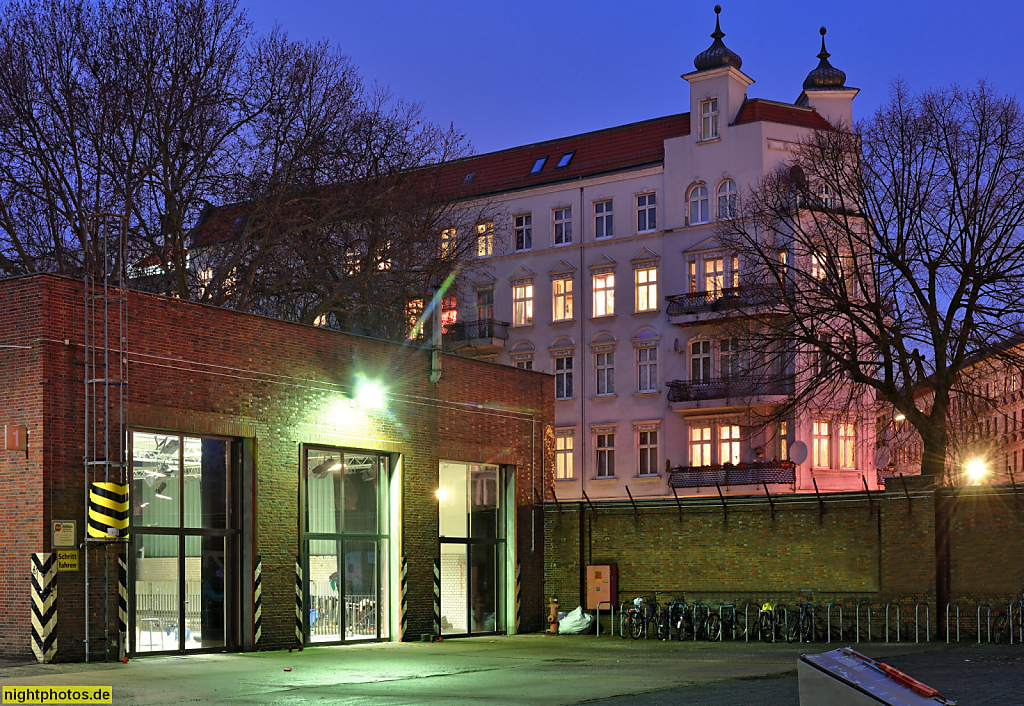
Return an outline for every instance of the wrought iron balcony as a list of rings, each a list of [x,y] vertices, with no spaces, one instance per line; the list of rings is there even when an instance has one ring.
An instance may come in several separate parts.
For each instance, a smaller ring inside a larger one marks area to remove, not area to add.
[[[453,350],[464,349],[472,349],[480,353],[492,352],[502,348],[509,335],[508,331],[509,323],[490,319],[457,322],[446,325],[443,337],[446,347]]]
[[[676,488],[688,488],[721,485],[758,485],[762,483],[786,483],[790,484],[795,483],[795,464],[788,461],[780,462],[762,462],[746,464],[715,466],[678,466],[670,469],[669,486]]]
[[[667,383],[669,389],[668,396],[669,402],[685,402],[716,399],[763,396],[777,396],[793,394],[792,380],[758,380],[744,375],[724,378],[714,378],[699,380],[674,380]]]
[[[738,287],[712,291],[693,292],[685,294],[666,296],[668,304],[667,311],[668,316],[674,316],[694,314],[709,312],[722,312],[733,311],[756,303],[753,290],[748,287]]]

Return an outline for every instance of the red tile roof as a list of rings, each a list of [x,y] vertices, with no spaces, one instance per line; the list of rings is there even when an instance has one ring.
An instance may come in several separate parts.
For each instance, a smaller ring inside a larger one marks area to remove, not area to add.
[[[760,99],[752,99],[744,102],[734,124],[741,124],[760,121],[773,122],[815,129],[834,129],[830,123],[813,109]]]

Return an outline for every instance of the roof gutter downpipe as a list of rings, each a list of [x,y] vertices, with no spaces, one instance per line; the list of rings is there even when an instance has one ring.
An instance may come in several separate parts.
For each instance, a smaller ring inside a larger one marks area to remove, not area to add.
[[[442,286],[434,286],[434,310],[431,318],[432,326],[431,369],[429,378],[429,382],[433,384],[437,384],[442,374],[442,319],[441,312],[442,308],[440,304],[442,293]]]

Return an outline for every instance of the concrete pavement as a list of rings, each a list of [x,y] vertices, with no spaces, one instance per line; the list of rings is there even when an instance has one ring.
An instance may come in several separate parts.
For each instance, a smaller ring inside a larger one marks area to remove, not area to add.
[[[431,643],[387,643],[308,648],[303,651],[137,658],[126,664],[110,663],[0,666],[0,684],[36,686],[113,685],[114,704],[176,704],[192,702],[231,704],[369,704],[470,703],[567,704],[588,702],[669,704],[798,704],[796,661],[800,654],[826,651],[842,645],[632,641],[606,636],[548,636],[538,634],[509,637],[483,637]],[[892,664],[962,703],[1024,703],[1024,646],[861,643],[859,651]]]

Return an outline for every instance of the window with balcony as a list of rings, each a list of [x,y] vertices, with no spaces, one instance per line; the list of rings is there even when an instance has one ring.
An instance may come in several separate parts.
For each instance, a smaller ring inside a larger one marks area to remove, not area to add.
[[[596,395],[613,395],[615,391],[614,388],[614,352],[604,352],[595,354],[596,386]]]
[[[717,195],[718,219],[723,220],[736,218],[738,214],[738,196],[736,183],[731,179],[726,179],[718,186]]]
[[[657,229],[657,215],[656,197],[655,193],[649,193],[636,196],[637,210],[637,232],[643,232]]]
[[[719,119],[718,102],[717,97],[700,102],[701,120],[701,140],[709,140],[719,137]]]
[[[514,217],[514,231],[515,251],[531,250],[532,246],[532,214],[525,214]]]
[[[607,478],[615,476],[615,434],[611,433],[597,434],[595,446],[596,452],[596,475],[600,478]]]
[[[614,314],[614,273],[606,273],[593,275],[593,317],[610,316]]]
[[[707,186],[699,184],[690,189],[687,200],[689,208],[689,225],[695,225],[709,222],[709,198]]]
[[[574,440],[572,430],[567,431],[556,430],[556,480],[569,480],[574,477],[573,464]]]
[[[705,382],[711,380],[711,342],[707,340],[692,341],[690,345],[691,359],[691,374],[690,379],[694,382],[704,381]]]
[[[719,463],[722,464],[730,463],[736,466],[740,461],[740,428],[738,425],[724,424],[719,426]]]
[[[523,326],[532,325],[533,309],[533,284],[528,282],[513,285],[513,326]]]
[[[637,370],[638,386],[637,388],[639,392],[655,392],[658,390],[657,361],[657,348],[651,347],[637,349]]]
[[[573,280],[569,278],[552,280],[553,310],[553,321],[564,321],[573,319]]]
[[[594,206],[595,218],[595,238],[599,238],[612,237],[614,233],[613,222],[613,204],[612,200],[595,202]]]
[[[553,213],[554,231],[554,241],[555,245],[572,244],[572,211],[570,206],[562,208],[554,209]]]
[[[712,465],[711,450],[711,426],[690,426],[690,465],[696,467]]]
[[[554,358],[555,384],[555,395],[556,399],[570,399],[574,396],[573,387],[573,356],[563,356]]]
[[[655,430],[638,431],[637,445],[638,451],[638,475],[643,476],[657,475],[658,471],[658,432]]]
[[[812,466],[816,468],[826,468],[830,467],[829,445],[830,437],[829,421],[816,420],[812,422]]]
[[[720,296],[725,284],[724,258],[716,258],[712,259],[704,260],[704,291],[712,294],[717,297]]]
[[[856,446],[855,427],[853,423],[845,422],[838,423],[838,436],[839,468],[848,469],[856,468]]]
[[[492,222],[485,222],[476,224],[477,257],[486,257],[493,254],[493,246],[494,234]]]
[[[657,282],[657,267],[645,267],[635,269],[635,312],[642,312],[657,310],[658,305]]]

